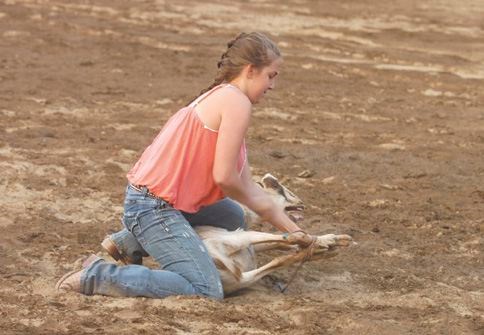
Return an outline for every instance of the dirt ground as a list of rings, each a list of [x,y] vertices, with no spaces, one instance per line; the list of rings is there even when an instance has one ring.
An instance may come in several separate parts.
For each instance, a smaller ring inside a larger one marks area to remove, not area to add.
[[[177,1],[1,0],[0,5],[0,230],[0,328],[2,334],[453,334],[484,334],[483,234],[484,226],[484,2],[480,0],[324,1],[297,0]],[[99,251],[103,236],[119,229],[126,173],[169,116],[210,84],[225,43],[240,31],[268,32],[280,45],[285,61],[276,89],[255,109],[248,138],[249,156],[255,175],[270,172],[282,179],[307,205],[304,228],[313,233],[348,233],[358,244],[327,260],[305,264],[286,293],[277,292],[274,283],[287,281],[293,270],[282,271],[221,302],[191,297],[171,297],[166,299],[120,298],[55,293],[54,284],[61,275],[75,267],[77,258]],[[298,177],[306,169],[312,176]]]

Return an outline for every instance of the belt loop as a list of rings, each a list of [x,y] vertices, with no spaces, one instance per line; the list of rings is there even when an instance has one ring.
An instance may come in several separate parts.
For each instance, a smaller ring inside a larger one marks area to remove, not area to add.
[[[145,186],[144,185],[141,189],[141,191],[144,197],[146,198],[148,195],[149,191],[147,187]]]

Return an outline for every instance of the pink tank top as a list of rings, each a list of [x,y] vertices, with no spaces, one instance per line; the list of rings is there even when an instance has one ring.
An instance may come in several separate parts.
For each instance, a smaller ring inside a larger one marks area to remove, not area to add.
[[[214,181],[212,173],[218,132],[210,129],[204,125],[195,110],[196,105],[215,90],[222,87],[233,86],[229,84],[221,84],[198,98],[188,106],[181,109],[171,117],[154,140],[151,145],[146,148],[140,158],[126,176],[131,184],[146,186],[150,192],[162,198],[169,203],[176,209],[191,213],[197,212],[204,206],[212,204],[224,197],[223,191]],[[245,139],[240,149],[237,170],[241,173],[247,158]]]

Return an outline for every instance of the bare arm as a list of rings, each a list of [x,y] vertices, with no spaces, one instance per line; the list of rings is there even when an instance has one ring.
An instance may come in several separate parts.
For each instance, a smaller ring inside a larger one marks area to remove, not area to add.
[[[250,122],[251,106],[250,102],[235,97],[238,103],[221,109],[221,118],[219,130],[213,172],[213,176],[215,181],[222,189],[226,195],[243,204],[281,231],[293,232],[302,230],[285,214],[283,209],[274,202],[269,195],[256,185],[252,179],[249,166],[247,161],[240,176],[237,170],[237,162],[239,153]]]

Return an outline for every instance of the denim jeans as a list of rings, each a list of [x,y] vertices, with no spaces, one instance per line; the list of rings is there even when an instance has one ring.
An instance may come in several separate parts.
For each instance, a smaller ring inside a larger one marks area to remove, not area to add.
[[[233,231],[239,229],[246,229],[246,225],[244,220],[244,213],[240,205],[229,198],[225,198],[212,205],[202,208],[198,213],[188,213],[181,211],[182,214],[192,227],[206,225],[224,228],[230,231]],[[125,228],[110,235],[110,238],[121,252],[134,260],[138,260],[142,257],[148,256],[148,254],[143,248],[136,238],[128,229]]]
[[[160,270],[154,270],[138,265],[121,266],[98,259],[85,269],[81,277],[81,292],[88,295],[97,294],[116,296],[142,296],[156,298],[160,298],[171,295],[201,295],[219,299],[223,298],[223,290],[219,274],[203,243],[191,226],[207,223],[234,229],[243,226],[243,213],[241,207],[229,199],[225,199],[194,214],[183,213],[173,208],[166,202],[158,198],[151,197],[145,188],[140,191],[128,185],[125,198],[123,223],[126,229],[111,236],[115,244],[145,252],[153,257],[160,266]],[[225,222],[224,217],[232,219]],[[226,222],[227,226],[219,223]]]

